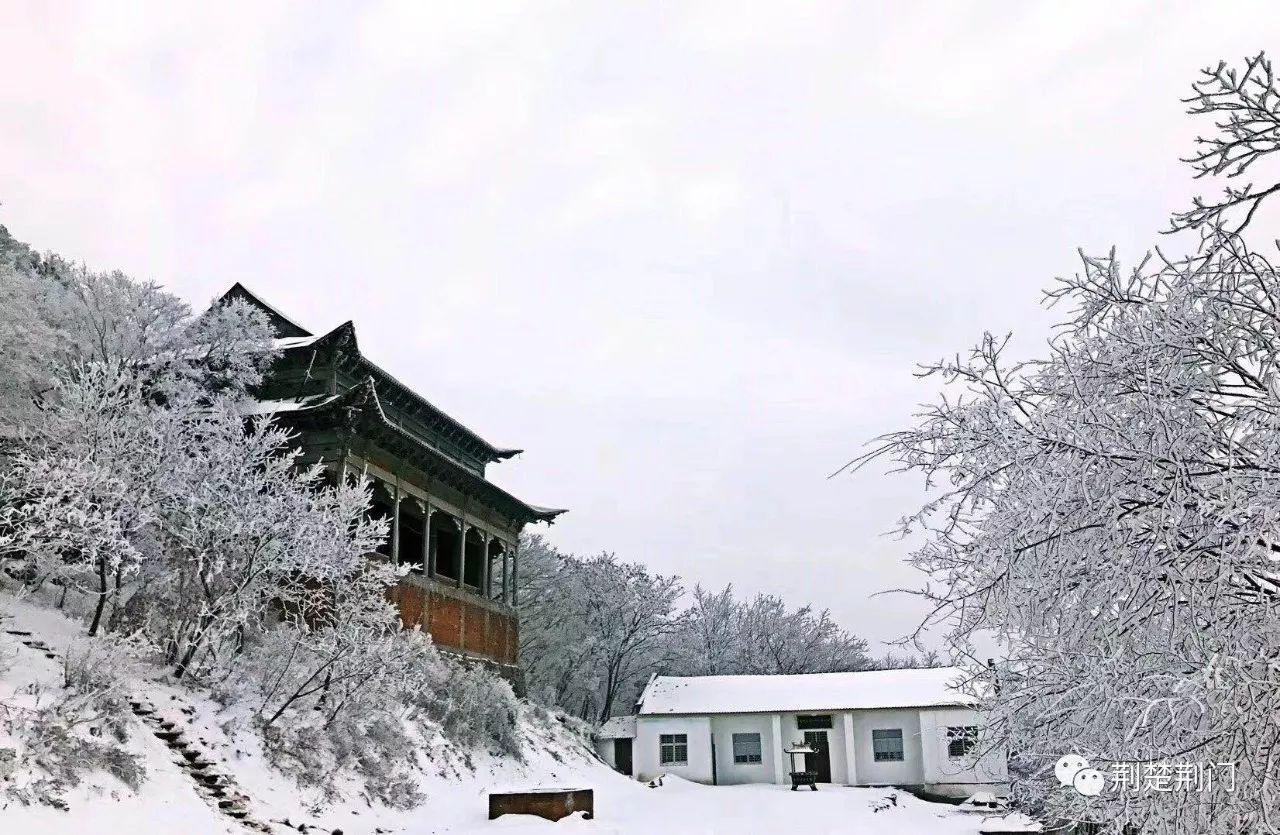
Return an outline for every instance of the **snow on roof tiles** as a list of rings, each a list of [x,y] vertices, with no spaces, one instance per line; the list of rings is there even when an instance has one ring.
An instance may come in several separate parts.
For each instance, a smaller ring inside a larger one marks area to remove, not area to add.
[[[323,394],[293,399],[281,400],[261,400],[251,404],[244,410],[246,414],[256,415],[273,414],[302,411],[320,406],[338,398],[336,396]]]
[[[596,734],[599,739],[635,738],[636,734],[636,716],[617,716],[611,718],[602,725]]]
[[[639,698],[638,715],[786,712],[974,705],[974,697],[952,688],[964,680],[962,671],[953,667],[938,668],[790,675],[737,675],[686,677],[656,676]]]

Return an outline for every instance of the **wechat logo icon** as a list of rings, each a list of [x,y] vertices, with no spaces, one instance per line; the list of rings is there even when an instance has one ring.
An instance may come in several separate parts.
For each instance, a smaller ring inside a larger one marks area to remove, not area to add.
[[[1071,787],[1082,796],[1091,797],[1098,796],[1103,790],[1105,783],[1102,773],[1095,769],[1089,767],[1088,761],[1079,755],[1069,754],[1059,759],[1055,766],[1055,775],[1062,785]]]

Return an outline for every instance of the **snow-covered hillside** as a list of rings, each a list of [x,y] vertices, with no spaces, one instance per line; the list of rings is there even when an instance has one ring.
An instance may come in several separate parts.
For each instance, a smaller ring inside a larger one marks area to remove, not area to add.
[[[198,835],[247,831],[381,833],[590,831],[602,833],[807,831],[820,832],[897,832],[905,834],[976,835],[980,821],[951,807],[925,803],[898,791],[830,787],[818,792],[793,793],[776,786],[704,787],[669,778],[655,789],[631,781],[604,767],[576,733],[546,712],[525,704],[519,720],[525,762],[479,750],[462,750],[444,740],[423,755],[418,781],[427,801],[411,811],[397,811],[367,801],[356,791],[326,794],[301,789],[266,762],[259,738],[238,719],[237,711],[173,685],[160,670],[139,663],[127,671],[130,707],[124,750],[138,756],[146,775],[136,792],[105,771],[86,774],[79,785],[62,791],[66,809],[10,801],[0,809],[0,829],[6,832],[170,834],[178,831]],[[62,696],[66,658],[84,650],[83,625],[40,603],[0,593],[0,707],[6,718],[57,703]],[[486,821],[487,791],[515,786],[575,786],[595,789],[596,820],[553,823],[521,816]],[[23,753],[22,742],[0,731],[0,748],[17,750],[5,777],[11,788],[31,790],[41,771]]]

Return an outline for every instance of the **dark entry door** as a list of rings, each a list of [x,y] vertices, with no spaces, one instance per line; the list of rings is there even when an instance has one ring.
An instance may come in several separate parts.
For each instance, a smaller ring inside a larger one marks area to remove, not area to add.
[[[614,740],[614,757],[616,770],[629,776],[632,775],[632,747],[633,740],[629,738],[624,739],[620,738]]]
[[[815,753],[805,755],[806,761],[805,769],[816,773],[816,782],[831,783],[831,765],[828,742],[828,732],[823,730],[804,731],[804,742],[810,747],[814,749]]]

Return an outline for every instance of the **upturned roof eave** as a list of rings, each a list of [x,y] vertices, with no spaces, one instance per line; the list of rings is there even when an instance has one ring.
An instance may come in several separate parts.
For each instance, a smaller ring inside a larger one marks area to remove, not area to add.
[[[496,494],[525,512],[523,522],[538,521],[551,523],[567,510],[541,507],[527,503],[472,470],[452,457],[430,445],[390,420],[383,409],[374,381],[370,378],[359,385],[336,395],[332,395],[300,408],[280,412],[280,416],[315,415],[346,408],[372,415],[381,429],[397,434],[426,456],[440,461],[456,474],[473,486]]]
[[[510,459],[524,451],[520,449],[498,447],[437,406],[363,354],[360,349],[353,322],[347,321],[312,341],[294,345],[281,346],[282,353],[305,350],[332,343],[349,346],[350,353],[364,373],[391,387],[421,407],[433,417],[462,433],[468,440],[481,448],[490,463]]]

